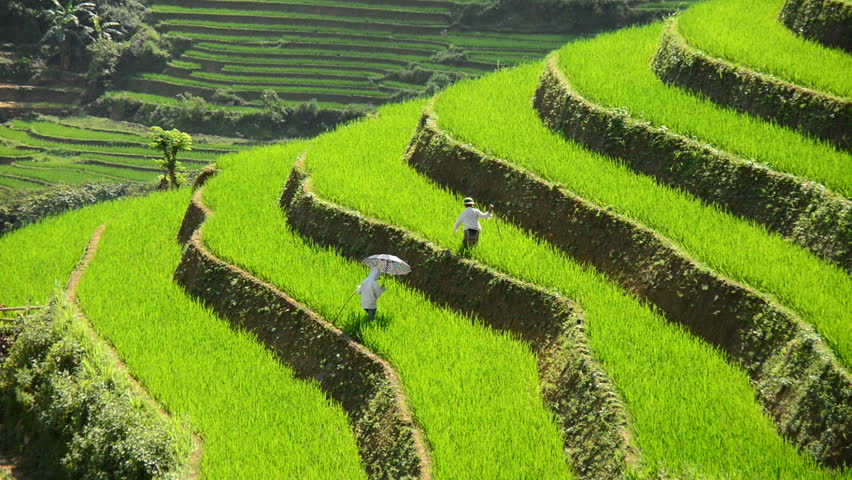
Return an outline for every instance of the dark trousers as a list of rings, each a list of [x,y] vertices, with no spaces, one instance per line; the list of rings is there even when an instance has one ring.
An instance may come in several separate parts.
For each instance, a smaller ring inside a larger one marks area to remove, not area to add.
[[[369,322],[370,321],[374,319],[377,312],[377,309],[364,309],[367,314],[367,318]]]
[[[479,230],[473,229],[464,229],[464,245],[468,247],[472,247],[477,245],[479,240],[479,236],[480,234]]]

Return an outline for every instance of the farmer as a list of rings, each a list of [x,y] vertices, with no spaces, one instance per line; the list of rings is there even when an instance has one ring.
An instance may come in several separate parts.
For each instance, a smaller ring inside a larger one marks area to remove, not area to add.
[[[377,300],[386,290],[377,283],[381,275],[378,269],[373,268],[367,278],[356,288],[361,297],[361,306],[366,312],[369,320],[373,320],[377,311]]]
[[[472,198],[468,197],[463,200],[465,209],[460,215],[454,226],[454,233],[457,233],[459,226],[464,223],[464,247],[472,247],[477,245],[482,227],[479,222],[479,218],[484,218],[491,219],[493,206],[489,207],[489,211],[484,213],[478,209],[474,208],[474,202]]]

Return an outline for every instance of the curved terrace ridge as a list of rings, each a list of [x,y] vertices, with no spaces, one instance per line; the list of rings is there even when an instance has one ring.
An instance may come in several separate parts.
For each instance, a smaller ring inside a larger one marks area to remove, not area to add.
[[[697,336],[724,351],[748,373],[761,405],[771,413],[779,432],[810,453],[823,464],[832,467],[852,464],[852,446],[836,431],[839,424],[852,429],[852,378],[811,327],[791,312],[750,288],[728,280],[691,259],[669,241],[643,225],[603,208],[504,160],[494,158],[475,148],[457,141],[438,127],[436,114],[428,106],[405,158],[413,168],[439,184],[496,205],[514,223],[539,235],[581,263],[591,264],[629,291],[657,306],[669,321],[684,325]],[[594,232],[597,238],[590,239],[587,232]]]
[[[828,141],[847,152],[852,150],[850,132],[843,125],[852,125],[852,104],[849,100],[796,85],[773,76],[754,71],[725,60],[715,58],[691,46],[679,31],[677,18],[673,18],[666,27],[659,48],[652,61],[652,70],[665,83],[701,93],[715,102],[797,130],[801,130]]]
[[[852,54],[852,4],[843,0],[787,0],[779,16],[781,22],[788,28],[798,35],[824,44],[828,46],[840,48]]]
[[[465,259],[451,251],[421,239],[409,232],[322,199],[310,191],[310,180],[302,157],[295,166],[282,193],[280,204],[291,227],[320,246],[334,248],[347,258],[360,259],[376,251],[389,251],[404,257],[412,267],[412,273],[401,278],[403,282],[425,293],[432,302],[479,318],[492,328],[513,333],[531,345],[536,356],[544,400],[556,416],[564,436],[564,449],[578,478],[591,479],[621,478],[627,466],[638,464],[637,450],[632,443],[627,414],[620,396],[605,371],[592,356],[587,346],[584,319],[577,305],[561,296],[495,271],[474,260]],[[353,243],[343,239],[362,239]]]
[[[408,407],[396,373],[390,365],[312,311],[274,287],[217,258],[203,246],[203,224],[212,213],[202,202],[203,189],[199,188],[188,207],[177,238],[187,246],[173,277],[187,292],[198,298],[233,325],[256,334],[259,340],[292,368],[298,377],[314,379],[329,397],[340,403],[349,416],[363,462],[370,478],[411,477],[426,480],[431,479],[431,463],[423,436]],[[200,178],[199,187],[215,173],[208,169]]]
[[[80,281],[96,255],[101,238],[106,229],[106,225],[100,225],[93,234],[81,260],[71,274],[66,289],[66,300],[71,304],[84,325],[89,336],[97,339],[97,334],[88,318],[84,315],[77,299],[77,292]],[[142,397],[156,408],[160,415],[166,418],[170,417],[169,412],[159,404],[141,384],[128,372],[126,367],[113,347],[106,342],[101,341],[118,369]],[[199,478],[200,468],[203,449],[203,443],[201,437],[193,434],[194,447],[187,461],[188,470],[185,477],[192,480]]]
[[[595,152],[620,158],[632,169],[676,188],[681,188],[710,204],[717,204],[736,215],[756,222],[806,248],[821,258],[831,261],[848,271],[852,270],[852,201],[812,181],[765,167],[663,128],[655,127],[626,115],[590,102],[574,90],[559,67],[559,55],[555,54],[548,59],[533,100],[534,107],[547,127]]]

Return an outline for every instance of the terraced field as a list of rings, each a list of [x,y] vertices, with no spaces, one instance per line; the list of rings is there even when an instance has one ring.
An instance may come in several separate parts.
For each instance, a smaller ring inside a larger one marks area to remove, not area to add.
[[[448,32],[451,9],[461,1],[379,1],[371,2],[202,0],[190,2],[154,1],[152,15],[159,31],[192,39],[194,44],[162,74],[141,76],[127,84],[127,92],[153,94],[169,98],[186,91],[209,100],[217,89],[228,89],[251,104],[258,102],[260,90],[275,90],[283,100],[294,104],[314,99],[321,104],[365,104],[379,105],[424,92],[428,76],[415,83],[401,82],[393,75],[415,64],[432,71],[476,76],[499,67],[537,58],[571,38],[566,35],[502,34],[475,32]],[[435,57],[447,53],[450,48],[462,49],[463,55],[443,63]]]
[[[545,59],[456,84],[432,98],[384,106],[376,114],[313,139],[226,154],[201,175],[197,192],[180,191],[96,206],[0,237],[0,303],[42,301],[67,274],[94,227],[106,224],[102,246],[82,281],[79,303],[99,334],[115,345],[127,367],[173,414],[186,417],[203,438],[201,478],[268,478],[271,470],[286,478],[585,478],[852,479],[852,276],[850,153],[835,143],[817,139],[806,129],[783,127],[752,114],[727,109],[699,94],[664,82],[651,57],[667,46],[680,17],[565,45]],[[411,263],[412,274],[381,279],[387,289],[373,322],[349,298],[368,270],[358,260],[375,253],[396,254]],[[451,229],[466,195],[496,207],[477,247],[463,248]],[[55,137],[69,127],[32,123],[7,126],[8,131]],[[437,2],[414,12],[421,23],[440,13]],[[376,5],[328,3],[327,8],[370,9]],[[725,0],[710,0],[724,13],[740,11]],[[281,11],[275,20],[317,13]],[[810,68],[832,70],[836,64],[816,61]],[[231,78],[230,74],[213,72],[202,81]],[[754,57],[773,46],[754,43]],[[241,468],[243,458],[257,459],[249,468]],[[51,252],[56,236],[68,239]],[[128,282],[127,265],[139,272]],[[776,2],[760,0],[754,11]]]
[[[53,184],[78,184],[92,181],[115,182],[156,182],[161,172],[153,160],[159,158],[156,152],[148,148],[147,129],[140,125],[119,123],[93,117],[44,117],[37,121],[14,120],[0,126],[0,188],[11,189],[37,190]],[[179,157],[189,171],[196,171],[223,153],[238,151],[248,145],[242,141],[204,136],[196,136],[193,150]]]

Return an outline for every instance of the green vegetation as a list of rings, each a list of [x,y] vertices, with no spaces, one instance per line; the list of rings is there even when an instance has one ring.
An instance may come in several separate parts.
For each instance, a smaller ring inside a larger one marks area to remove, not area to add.
[[[426,26],[436,26],[443,25],[430,21],[411,19],[407,19],[403,21],[397,21],[387,18],[362,16],[352,17],[338,17],[329,15],[267,10],[261,12],[249,10],[223,9],[213,8],[193,8],[168,5],[154,5],[149,9],[156,14],[212,15],[220,16],[224,19],[230,18],[253,17],[257,16],[277,18],[291,18],[321,20],[333,20],[343,22],[349,22],[355,25],[362,23],[395,25],[400,24]]]
[[[291,478],[364,478],[354,440],[341,407],[331,404],[314,384],[292,379],[292,373],[249,335],[237,332],[190,298],[171,279],[182,250],[174,239],[191,192],[179,190],[111,205],[111,214],[99,217],[107,224],[97,256],[83,278],[79,291],[81,306],[100,334],[114,345],[135,377],[174,414],[187,417],[204,439],[201,471],[206,478],[266,478],[271,470]],[[133,282],[127,282],[128,265],[132,265]],[[253,458],[252,463],[235,462],[233,458]]]
[[[0,364],[0,396],[4,404],[2,419],[5,449],[12,448],[15,454],[27,454],[29,475],[37,474],[42,478],[146,478],[163,480],[185,478],[189,456],[193,443],[189,426],[177,420],[164,418],[152,401],[130,383],[106,345],[90,333],[91,328],[59,292],[47,311],[23,319],[21,331],[7,357]]]
[[[292,478],[364,478],[354,441],[341,408],[332,405],[314,385],[292,379],[292,374],[248,334],[237,333],[199,304],[189,299],[171,278],[183,249],[173,240],[191,193],[186,189],[129,201],[103,203],[58,217],[49,218],[39,224],[0,237],[0,285],[2,302],[10,305],[41,304],[49,299],[57,282],[64,284],[97,224],[107,225],[98,254],[80,284],[79,303],[99,334],[115,347],[132,374],[175,416],[188,419],[204,440],[201,470],[206,478],[266,478],[271,470]],[[234,462],[233,458],[253,458],[251,463]],[[132,268],[133,282],[127,282],[128,268]]]
[[[11,198],[6,199],[0,194],[0,235],[38,221],[46,217],[59,214],[69,210],[73,210],[104,201],[145,194],[154,188],[149,185],[139,185],[131,182],[119,183],[88,183],[74,187],[63,185],[53,186],[42,191],[16,191]]]
[[[28,190],[43,188],[37,183],[23,183],[28,180],[49,184],[82,184],[92,181],[104,181],[116,183],[127,181],[149,183],[157,181],[156,155],[148,147],[149,140],[144,125],[122,124],[92,117],[69,117],[62,119],[51,117],[42,117],[38,120],[14,120],[0,127],[0,157],[14,159],[10,165],[0,165],[0,184],[7,188]],[[198,138],[193,152],[187,152],[185,158],[193,171],[223,152],[237,151],[246,147],[233,139],[202,136]]]
[[[235,82],[244,83],[254,83],[266,85],[285,85],[289,84],[312,85],[329,85],[335,87],[347,87],[370,88],[374,85],[367,81],[338,80],[320,79],[311,79],[287,77],[256,77],[248,75],[234,75],[200,72],[193,72],[192,77],[204,80],[217,81],[228,83]]]
[[[827,144],[819,142],[787,129],[720,107],[705,99],[664,84],[656,77],[648,66],[655,52],[662,33],[661,25],[656,23],[645,27],[631,28],[598,37],[592,41],[584,40],[566,45],[559,53],[561,66],[573,88],[582,96],[605,107],[625,112],[659,126],[667,126],[671,131],[709,143],[715,147],[770,166],[774,169],[814,180],[847,197],[852,196],[852,169],[848,168],[851,155],[836,150]],[[614,71],[621,72],[618,76],[611,75]],[[630,78],[628,83],[620,78]]]
[[[475,258],[505,273],[548,288],[579,302],[587,321],[591,349],[610,374],[627,405],[645,465],[674,475],[755,478],[821,478],[823,474],[776,433],[774,425],[756,402],[745,373],[727,363],[723,355],[666,320],[610,282],[511,225],[501,222],[499,241],[491,224],[485,223],[486,237],[472,253]],[[418,120],[419,104],[382,108],[379,121],[360,123],[318,140],[307,156],[306,168],[312,173],[312,188],[320,197],[405,228],[445,248],[457,249],[460,239],[450,228],[460,209],[461,197],[449,194],[400,162]],[[499,115],[506,130],[541,128],[539,120],[528,121],[493,106],[482,110],[482,116]],[[498,90],[483,87],[493,102],[512,90],[505,84]],[[231,237],[217,242],[217,250],[230,243],[235,252],[246,249]],[[511,97],[526,103],[530,97],[521,90]],[[327,279],[335,276],[322,276],[323,288],[331,288]],[[525,105],[531,120],[535,115],[530,105]],[[482,106],[470,103],[464,111]],[[546,154],[534,148],[529,155]],[[412,205],[425,205],[429,208],[412,209]],[[529,67],[515,72],[534,72]]]
[[[253,91],[274,90],[278,92],[285,93],[331,94],[374,97],[378,99],[387,98],[387,94],[374,90],[366,90],[342,88],[324,87],[319,86],[306,88],[281,85],[251,85],[234,84],[226,86],[239,94],[240,91]],[[152,80],[180,86],[180,85],[212,89],[222,88],[222,85],[202,81],[156,74],[144,74],[140,77],[145,80]]]
[[[204,229],[204,241],[216,255],[238,265],[277,286],[336,324],[371,350],[379,353],[396,368],[418,421],[423,428],[431,448],[435,478],[571,478],[562,451],[562,438],[539,394],[535,358],[529,348],[507,335],[494,332],[479,322],[431,305],[421,294],[410,290],[391,278],[382,279],[388,290],[380,300],[377,322],[367,323],[355,302],[336,320],[336,312],[369,270],[358,263],[345,260],[332,251],[316,248],[289,231],[278,207],[282,187],[297,156],[307,144],[273,147],[223,158],[216,163],[225,171],[208,182],[203,199],[214,212]],[[420,105],[409,104],[383,111],[388,120],[361,123],[320,138],[310,149],[310,156],[338,155],[361,137],[375,155],[386,155],[385,147],[406,145]],[[251,219],[251,229],[246,231],[246,219]]]
[[[162,152],[163,158],[156,161],[157,165],[168,173],[163,178],[171,188],[177,188],[182,184],[185,179],[183,166],[177,158],[180,153],[192,150],[192,137],[188,134],[175,129],[166,131],[156,125],[150,128],[150,148]]]
[[[354,65],[360,67],[378,68],[384,70],[393,70],[401,67],[399,66],[380,63],[373,63],[356,58],[348,58],[344,57],[338,60],[331,58],[312,58],[308,60],[295,58],[274,58],[254,57],[235,55],[225,55],[196,50],[190,50],[184,54],[184,58],[206,60],[216,60],[225,63],[254,64],[281,65],[299,65],[303,64],[316,65]]]
[[[541,64],[533,64],[508,72],[495,74],[481,81],[463,84],[439,96],[435,106],[441,125],[460,141],[473,144],[493,155],[511,161],[569,189],[584,198],[638,221],[665,236],[698,261],[727,277],[769,294],[813,325],[847,365],[852,364],[852,331],[848,327],[848,309],[843,299],[852,298],[852,279],[840,268],[822,261],[803,249],[755,225],[705,205],[683,192],[656,183],[652,178],[637,174],[622,164],[587,151],[543,126],[529,103],[536,87]],[[464,114],[472,109],[477,115]],[[517,92],[509,96],[503,92]]]
[[[852,55],[797,36],[779,21],[778,17],[785,0],[759,0],[744,2],[733,0],[715,0],[697,5],[683,13],[678,23],[680,31],[691,46],[753,70],[773,75],[798,85],[847,99],[852,99]]]

